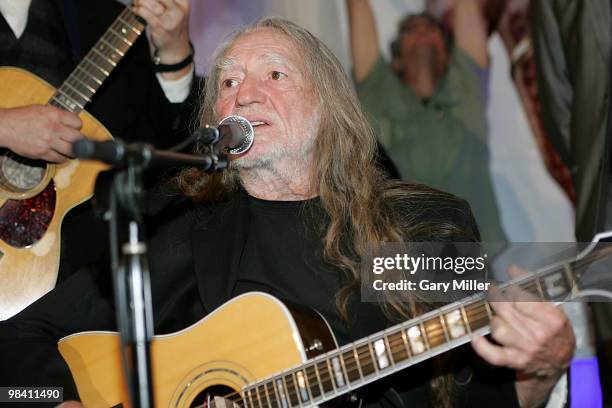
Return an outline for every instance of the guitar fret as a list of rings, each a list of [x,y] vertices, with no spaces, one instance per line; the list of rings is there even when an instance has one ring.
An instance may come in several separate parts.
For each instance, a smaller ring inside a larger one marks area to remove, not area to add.
[[[373,347],[375,352],[376,360],[379,371],[388,368],[390,365],[389,359],[386,353],[386,345],[384,339],[379,339],[373,342]]]
[[[396,363],[399,363],[409,358],[409,355],[402,339],[403,332],[399,331],[387,336],[388,342],[390,348],[392,360]]]
[[[547,298],[544,293],[540,280],[538,276],[536,276],[534,280],[536,280],[535,281],[540,298],[546,300]]]
[[[100,38],[100,42],[104,42],[107,46],[111,48],[111,50],[115,52],[113,53],[112,53],[108,56],[110,57],[112,61],[114,61],[116,56],[117,60],[124,56],[124,53],[119,49],[116,46],[103,36],[104,37]]]
[[[283,384],[282,377],[273,381],[273,382],[275,389],[275,393],[277,394],[279,401],[280,399],[280,404],[281,408],[289,408],[290,404],[287,399],[285,388]]]
[[[317,376],[317,383],[319,386],[319,388],[321,391],[320,395],[325,396],[325,390],[323,387],[323,381],[321,378],[321,374],[319,371],[319,364],[317,363],[318,364],[313,364],[314,369]]]
[[[65,81],[63,85],[62,83],[62,86],[66,86],[72,89],[80,98],[84,100],[84,105],[92,100],[87,96],[83,94],[77,89],[67,81]]]
[[[413,356],[422,353],[426,351],[426,345],[423,339],[421,328],[418,324],[407,329],[407,334],[411,350]]]
[[[97,48],[93,48],[92,50],[106,62],[110,65],[110,66],[105,69],[110,73],[115,67],[116,67],[117,63],[109,58],[101,51]]]
[[[464,325],[462,318],[461,309],[457,309],[445,313],[444,317],[440,316],[442,322],[447,328],[448,342],[452,339],[457,339],[468,333]]]
[[[406,330],[401,330],[401,336],[402,342],[406,351],[407,357],[408,358],[412,357],[409,344],[408,342]]]
[[[359,362],[360,362],[360,366],[363,377],[366,377],[376,372],[374,365],[372,357],[371,359],[370,349],[368,344],[365,345],[358,346],[356,350]],[[366,356],[362,358],[362,354],[366,354]]]
[[[316,367],[320,374],[321,380],[321,384],[325,395],[326,394],[335,391],[335,387],[331,378],[331,371],[329,371],[329,367],[327,359],[322,362],[317,363]]]
[[[305,378],[303,371],[302,372],[301,370],[294,373],[295,375],[299,391],[299,395],[301,399],[301,402],[307,402],[311,400],[311,396],[308,390],[308,385]]]
[[[90,98],[95,94],[96,90],[89,86],[83,79],[87,79],[79,77],[79,75],[75,70],[67,80],[66,82],[75,82],[76,80],[76,84],[74,84],[74,86],[83,87],[85,88],[84,92],[88,92]]]
[[[119,51],[125,53],[134,43],[127,38],[119,33],[111,26],[106,33],[108,37],[109,41],[111,41]]]
[[[364,377],[361,366],[359,356],[355,347],[353,347],[352,350],[353,356],[359,375],[360,380],[363,380]]]
[[[332,358],[332,365],[334,361],[334,359],[337,359],[340,364],[340,376],[343,376],[342,380],[344,381],[344,385],[348,385],[348,376],[346,373],[346,368],[344,364],[344,359],[343,359],[341,354],[337,354],[336,356]]]
[[[392,349],[389,343],[388,335],[384,337],[384,343],[385,341],[387,351],[386,352],[388,359],[391,364],[391,366],[394,366],[395,364],[392,353]]]
[[[298,405],[302,407],[302,398],[301,393],[300,386],[298,382],[297,376],[295,371],[291,371],[291,378],[293,383],[293,387],[295,391],[295,397]]]
[[[469,319],[467,318],[467,314],[464,306],[463,303],[460,307],[461,314],[463,319],[464,325],[467,330],[468,334],[472,334],[472,328],[471,330]]]
[[[378,374],[379,370],[376,361],[376,354],[374,350],[371,342],[368,342],[367,344],[369,352],[369,356],[371,360],[371,363],[374,369],[375,374]]]
[[[266,385],[267,384],[262,384],[264,385],[259,386],[263,388],[263,392],[265,396],[266,402],[267,400],[267,405],[265,404],[263,405],[269,407],[271,406],[271,402]]]
[[[315,388],[314,390],[311,386],[311,394],[313,395],[313,399],[317,399],[318,398],[326,392],[323,389],[320,376],[316,364],[311,365],[313,366],[308,366],[306,369],[307,374],[310,379],[310,374],[308,373],[309,369],[314,371],[315,382],[316,382]],[[312,380],[308,383],[312,384]]]
[[[312,400],[317,399],[321,394],[318,380],[316,376],[316,373],[314,365],[311,365],[304,367],[303,371],[304,371],[309,393],[311,396]]]
[[[537,295],[537,288],[535,284],[536,283],[531,280],[527,282],[525,282],[525,286],[519,285],[519,287],[520,287],[527,292],[534,295]]]
[[[67,111],[73,111],[71,107],[67,105],[66,104],[64,100],[59,99],[61,95],[57,93],[52,97],[52,98],[49,103],[51,105]]]
[[[334,378],[336,382],[337,388],[341,388],[347,386],[347,381],[346,370],[344,366],[344,362],[342,359],[341,355],[337,354],[336,356],[332,357],[331,361],[334,372]]]
[[[79,105],[74,99],[60,88],[58,88],[54,97],[63,105],[65,106],[68,111],[74,112],[82,110],[83,106]]]
[[[556,271],[543,277],[543,282],[547,293],[551,300],[559,300],[566,296],[569,292],[568,287],[569,286],[566,281],[563,272]]]
[[[61,87],[57,89],[57,92],[62,94],[69,98],[77,105],[79,110],[83,109],[83,108],[89,101],[83,97],[64,83]]]
[[[103,80],[102,80],[98,78],[92,73],[88,71],[80,64],[76,67],[76,70],[80,70],[81,72],[85,74],[85,78],[87,79],[91,79],[96,83],[92,86],[96,89],[100,86],[102,85]]]
[[[132,46],[133,44],[134,43],[120,33],[116,32],[113,26],[111,26],[108,32],[113,34],[114,36],[122,41],[126,44],[128,48]]]
[[[563,269],[566,275],[566,279],[569,285],[569,292],[575,294],[578,292],[578,286],[576,282],[576,279],[572,272],[571,266],[567,263],[565,263]]]
[[[128,22],[124,19],[120,17],[119,16],[120,21],[124,23],[128,28],[136,33],[136,34],[141,35],[142,31],[138,29],[134,26]]]
[[[106,77],[102,79],[102,81],[111,74],[110,73],[110,72],[104,69],[97,64],[93,59],[94,57],[95,59],[95,54],[93,51],[80,63],[84,65],[86,63],[95,68],[99,71]]]
[[[288,396],[292,406],[299,406],[300,402],[299,401],[298,392],[294,378],[293,373],[289,373],[285,375],[284,374],[283,378],[285,382]]]
[[[489,323],[491,321],[493,317],[493,313],[491,307],[487,301],[484,301],[484,305],[486,309],[487,315],[489,319]]]
[[[251,389],[247,389],[246,392],[247,398],[249,402],[250,407],[254,408],[256,407],[254,402],[252,394],[252,390]]]
[[[278,397],[276,393],[274,383],[269,381],[265,383],[265,388],[270,404],[270,406],[279,406],[278,401]]]
[[[442,326],[440,321],[438,317],[433,317],[422,323],[423,331],[423,336],[425,340],[428,345],[428,349],[438,346],[444,343],[444,335]]]
[[[117,64],[113,61],[108,58],[105,53],[98,48],[100,47],[96,47],[91,49],[92,51],[89,60],[89,62],[93,64],[97,67],[108,77],[114,69]]]
[[[139,38],[140,34],[132,30],[121,20],[117,19],[112,25],[111,27],[113,31],[128,41],[133,44]]]
[[[489,324],[490,322],[489,316],[489,312],[487,308],[485,303],[479,302],[481,303],[474,303],[466,306],[465,309],[469,322],[472,331],[475,331]]]
[[[357,363],[354,356],[353,349],[346,351],[342,354],[342,358],[344,362],[344,365],[346,369],[348,381],[350,383],[360,380],[360,376],[358,366],[357,368]]]
[[[112,44],[112,48],[117,51],[119,55],[118,60],[125,55],[126,52],[130,49],[130,45],[126,42],[125,42],[121,36],[117,36],[113,31],[111,26],[102,37],[106,43]]]
[[[431,348],[430,343],[427,333],[423,324],[423,322],[420,322],[419,324],[421,328],[421,331],[423,339],[425,344],[426,350],[432,349]]]
[[[442,327],[446,342],[449,342],[451,338],[448,332],[448,330],[446,326],[446,323],[442,314],[438,314],[438,317]]]

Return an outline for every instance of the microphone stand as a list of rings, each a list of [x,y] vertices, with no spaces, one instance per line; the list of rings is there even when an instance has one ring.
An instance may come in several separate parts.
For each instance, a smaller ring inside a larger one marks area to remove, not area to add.
[[[146,236],[144,226],[145,199],[144,176],[148,167],[154,165],[166,167],[179,165],[198,166],[209,173],[227,168],[227,158],[224,154],[216,155],[211,147],[208,153],[197,156],[170,152],[156,151],[151,145],[135,144],[128,145],[129,155],[123,157],[119,167],[100,174],[96,182],[94,204],[109,224],[111,261],[117,324],[120,335],[122,362],[131,406],[137,408],[148,408],[154,406],[154,396],[151,378],[151,366],[150,345],[153,335],[153,321],[150,278],[147,256]],[[119,225],[126,225],[127,229],[120,232]]]

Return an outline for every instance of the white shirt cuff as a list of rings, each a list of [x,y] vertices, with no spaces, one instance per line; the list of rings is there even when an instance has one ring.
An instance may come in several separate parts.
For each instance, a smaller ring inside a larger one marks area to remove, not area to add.
[[[181,103],[186,100],[190,92],[194,74],[194,67],[192,66],[190,73],[181,78],[176,80],[168,80],[162,78],[161,74],[157,73],[155,74],[167,99],[172,103]]]

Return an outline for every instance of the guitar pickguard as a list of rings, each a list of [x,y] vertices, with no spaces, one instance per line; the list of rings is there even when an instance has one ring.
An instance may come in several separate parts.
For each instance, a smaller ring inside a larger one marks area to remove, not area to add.
[[[7,200],[4,205],[0,208],[0,239],[12,246],[18,248],[23,248],[31,246],[40,240],[47,230],[50,224],[54,214],[56,205],[56,194],[55,185],[52,180],[43,191],[33,197],[22,200]]]

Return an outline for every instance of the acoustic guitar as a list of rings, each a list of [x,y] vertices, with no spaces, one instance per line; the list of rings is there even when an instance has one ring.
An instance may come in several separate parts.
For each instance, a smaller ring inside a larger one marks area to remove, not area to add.
[[[43,295],[55,286],[59,266],[61,222],[68,211],[92,196],[96,175],[106,167],[98,163],[73,160],[60,164],[53,164],[21,157],[3,148],[0,152],[0,321],[9,318]],[[36,104],[48,104],[70,112],[78,113],[83,123],[82,134],[94,140],[109,140],[113,137],[97,120],[83,109],[132,45],[144,30],[144,23],[130,9],[126,7],[59,88],[55,89],[42,79],[26,71],[12,67],[0,67],[0,108],[13,108]]]
[[[339,348],[327,323],[318,313],[285,304],[269,295],[261,293],[248,293],[231,300],[194,325],[176,333],[154,337],[151,344],[152,373],[156,407],[232,407],[249,408],[276,407],[280,408],[316,406],[349,395],[339,406],[349,406],[347,401],[358,400],[351,392],[365,385],[469,342],[474,334],[488,334],[493,312],[484,292],[474,295]],[[69,366],[82,401],[87,408],[129,407],[120,357],[120,342],[118,334],[107,332],[85,332],[60,339],[58,348]],[[612,247],[594,242],[572,261],[559,263],[501,286],[502,290],[516,286],[536,297],[559,304],[569,300],[580,290],[584,295],[605,294],[610,297],[609,284],[602,290],[606,273],[609,269]],[[599,273],[591,275],[590,265],[600,265]],[[612,233],[598,235],[597,240],[612,237]]]

